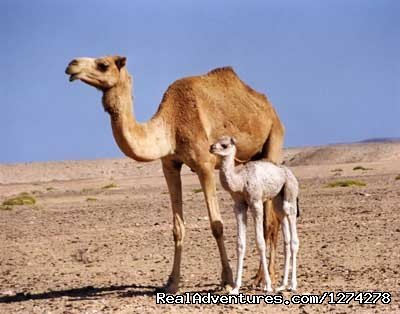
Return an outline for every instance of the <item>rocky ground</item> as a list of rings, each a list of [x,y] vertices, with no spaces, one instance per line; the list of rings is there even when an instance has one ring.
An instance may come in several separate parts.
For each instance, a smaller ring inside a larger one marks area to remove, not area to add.
[[[0,165],[0,202],[26,191],[38,201],[33,205],[12,206],[0,208],[0,313],[173,313],[178,312],[235,313],[251,311],[271,313],[400,313],[400,307],[400,179],[396,179],[400,173],[399,151],[380,143],[385,154],[373,158],[374,152],[369,143],[353,147],[326,152],[297,149],[286,151],[286,160],[301,182],[301,216],[298,223],[300,242],[298,273],[298,294],[319,294],[330,291],[334,292],[385,291],[391,294],[391,304],[359,305],[356,300],[347,305],[332,305],[326,301],[321,305],[156,305],[154,290],[164,283],[172,266],[173,244],[169,198],[159,163],[141,164],[126,159],[11,165]],[[184,187],[184,208],[186,228],[182,268],[182,293],[193,292],[224,294],[218,286],[220,269],[217,247],[210,230],[204,201],[196,175],[185,169],[183,177]],[[235,223],[230,196],[219,187],[218,192],[225,229],[225,240],[231,264],[235,272]],[[245,263],[243,292],[247,294],[264,294],[261,290],[251,288],[251,282],[258,265],[253,228],[249,228],[248,248]],[[363,181],[366,186],[326,187],[329,183],[349,179]],[[281,275],[283,256],[280,237],[278,256],[279,279]],[[291,294],[285,292],[284,297],[289,299]],[[364,169],[352,170],[361,165]],[[345,153],[350,159],[342,158]]]

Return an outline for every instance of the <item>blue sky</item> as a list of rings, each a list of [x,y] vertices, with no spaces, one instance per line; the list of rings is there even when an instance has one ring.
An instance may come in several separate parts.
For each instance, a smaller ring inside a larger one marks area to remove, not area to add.
[[[375,137],[400,137],[400,2],[395,0],[295,1],[104,1],[44,1],[0,0],[0,105],[2,109],[0,128],[0,163],[79,159],[109,158],[122,156],[113,139],[108,116],[102,110],[100,92],[80,82],[69,83],[64,71],[68,62],[75,57],[114,54],[125,55],[128,59],[128,68],[134,79],[135,111],[138,121],[147,121],[157,109],[164,91],[174,80],[186,76],[204,73],[217,66],[232,65],[241,78],[255,89],[268,95],[287,128],[285,146],[300,146],[352,141]]]

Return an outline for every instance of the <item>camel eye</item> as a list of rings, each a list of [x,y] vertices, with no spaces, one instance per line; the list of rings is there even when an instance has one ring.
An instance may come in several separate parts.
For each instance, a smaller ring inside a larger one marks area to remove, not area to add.
[[[106,63],[103,62],[98,64],[98,69],[103,72],[104,72],[108,69],[109,65]]]
[[[229,146],[226,144],[221,144],[222,148],[225,149]]]

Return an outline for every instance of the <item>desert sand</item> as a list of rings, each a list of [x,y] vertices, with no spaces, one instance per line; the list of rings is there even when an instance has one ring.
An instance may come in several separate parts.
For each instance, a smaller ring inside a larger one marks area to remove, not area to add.
[[[298,294],[321,294],[326,291],[338,292],[383,291],[391,293],[391,304],[359,305],[356,300],[349,304],[295,305],[156,305],[154,290],[165,282],[172,266],[173,246],[171,212],[167,187],[162,174],[160,162],[140,163],[125,158],[108,160],[49,162],[0,165],[0,202],[25,191],[36,198],[36,204],[0,208],[0,313],[190,313],[194,312],[221,313],[263,312],[268,313],[400,313],[400,299],[400,143],[361,143],[285,149],[285,164],[290,166],[300,181],[300,204],[301,216],[298,222],[300,245],[298,269]],[[217,247],[210,230],[206,207],[197,177],[187,168],[183,168],[184,212],[186,231],[182,264],[182,293],[193,292],[223,294],[218,284],[220,267]],[[235,249],[236,229],[231,197],[219,185],[218,193],[222,215],[225,225],[224,234],[231,265],[235,272]],[[248,232],[248,242],[243,281],[243,291],[247,294],[263,294],[262,290],[251,286],[258,264],[253,227]],[[328,187],[328,184],[339,180],[359,180],[366,186]],[[278,281],[282,273],[283,251],[280,237],[278,252]],[[285,292],[283,297],[290,298],[291,293]]]

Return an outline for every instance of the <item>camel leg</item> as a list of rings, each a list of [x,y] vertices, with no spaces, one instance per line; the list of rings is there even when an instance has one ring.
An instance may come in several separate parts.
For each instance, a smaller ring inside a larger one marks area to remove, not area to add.
[[[292,257],[292,277],[291,286],[289,289],[294,292],[297,288],[297,255],[299,247],[299,241],[297,232],[296,217],[296,213],[291,213],[288,218],[291,236],[290,248]],[[292,206],[296,206],[294,201],[292,205]]]
[[[180,172],[181,170],[182,164],[169,160],[162,160],[163,171],[167,183],[170,196],[173,214],[173,226],[174,248],[174,258],[173,267],[167,283],[163,289],[165,292],[174,294],[178,292],[179,288],[180,274],[180,270],[183,240],[185,235],[185,228],[183,219],[182,202],[182,189]]]
[[[267,268],[266,255],[266,246],[263,231],[263,206],[262,202],[257,202],[250,205],[254,219],[255,225],[255,231],[257,247],[259,252],[261,265],[262,265],[262,270],[265,275],[265,286],[264,290],[269,291],[267,292],[272,292],[272,285],[270,276]]]
[[[205,197],[211,227],[213,236],[216,240],[218,246],[222,267],[221,281],[225,289],[229,292],[232,290],[233,281],[232,270],[231,270],[227,256],[223,238],[223,224],[219,209],[218,202],[216,194],[216,185],[214,171],[214,164],[205,162],[203,164],[203,168],[197,170],[197,172]]]
[[[281,196],[279,195],[272,201],[268,201],[264,202],[263,207],[264,216],[263,223],[263,232],[265,241],[269,246],[269,261],[268,270],[272,281],[274,281],[275,275],[275,269],[276,251],[278,236],[279,228],[280,224],[279,219],[275,211],[278,205]],[[261,285],[265,280],[262,268],[261,262],[260,262],[258,271],[255,278],[253,282],[253,286],[257,287]]]
[[[283,279],[281,284],[282,285],[275,290],[280,291],[284,291],[286,288],[288,284],[288,280],[290,264],[291,250],[290,244],[291,240],[290,230],[288,217],[286,216],[285,216],[282,221],[282,230],[284,241],[284,272]]]
[[[268,203],[267,214],[268,214],[267,219],[267,232],[266,243],[268,243],[267,240],[269,240],[270,248],[269,262],[268,269],[272,282],[276,281],[275,280],[275,267],[277,244],[280,226],[282,225],[282,221],[283,215],[282,217],[283,205],[283,193],[279,193],[273,200]],[[265,230],[264,235],[265,237]],[[265,221],[264,224],[265,227]]]
[[[235,213],[237,225],[237,267],[236,271],[237,271],[234,289],[229,294],[238,294],[242,283],[243,263],[245,254],[246,246],[246,240],[247,218],[247,205],[240,203],[235,203]]]

